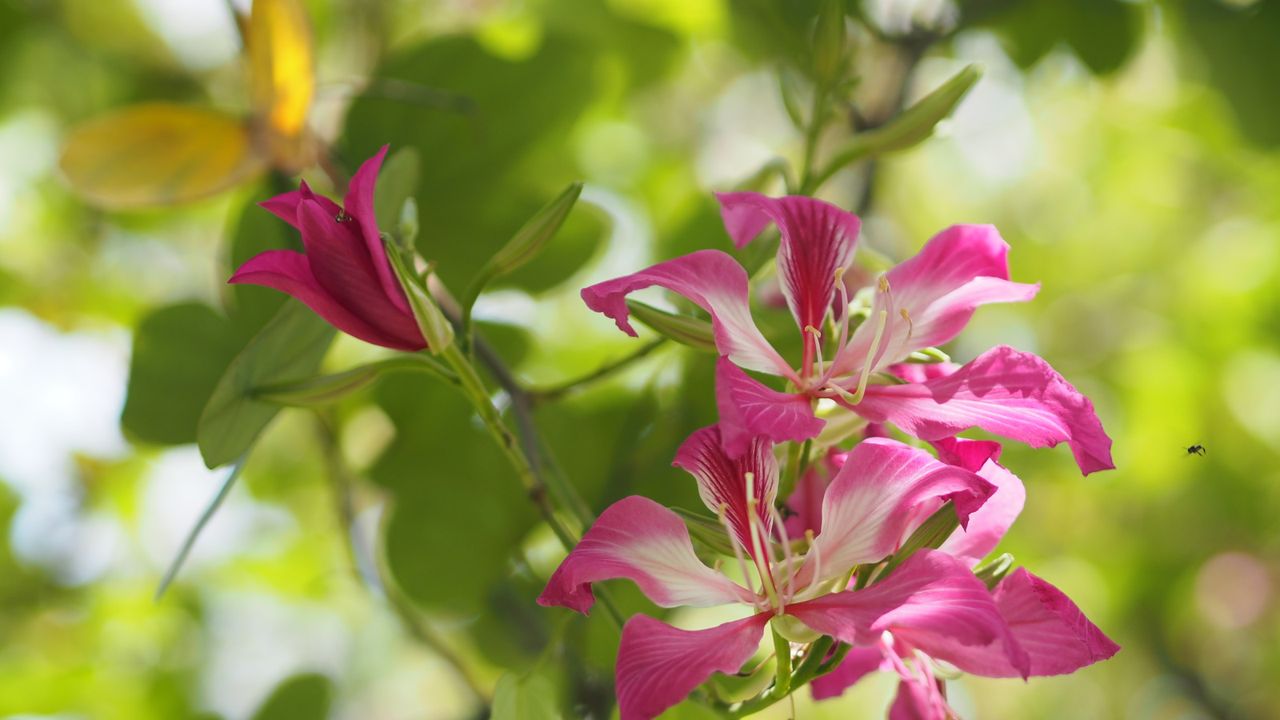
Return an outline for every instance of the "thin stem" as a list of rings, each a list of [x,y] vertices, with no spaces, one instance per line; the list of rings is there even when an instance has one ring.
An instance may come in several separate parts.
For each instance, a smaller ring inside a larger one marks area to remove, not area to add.
[[[642,359],[666,343],[666,338],[662,337],[650,342],[629,354],[605,363],[598,368],[580,377],[543,388],[531,388],[526,391],[535,404],[555,400],[600,380],[604,379]]]
[[[316,417],[317,432],[324,451],[329,478],[334,490],[335,507],[340,525],[349,538],[346,547],[356,579],[385,600],[388,607],[417,641],[451,667],[480,703],[488,707],[492,701],[486,689],[460,656],[421,618],[412,602],[403,592],[385,566],[361,540],[355,528],[355,512],[352,494],[354,479],[342,456],[334,430],[323,413],[317,412]]]
[[[818,142],[825,127],[826,108],[828,97],[828,89],[825,85],[815,86],[811,114],[806,132],[802,169],[800,175],[800,193],[812,192],[815,188],[810,187],[812,181]]]
[[[524,452],[520,448],[517,438],[507,427],[478,374],[455,343],[442,350],[441,355],[459,379],[459,386],[470,401],[487,429],[514,470],[526,493],[556,535],[566,550],[572,550],[577,540],[557,516],[543,479],[535,472]]]

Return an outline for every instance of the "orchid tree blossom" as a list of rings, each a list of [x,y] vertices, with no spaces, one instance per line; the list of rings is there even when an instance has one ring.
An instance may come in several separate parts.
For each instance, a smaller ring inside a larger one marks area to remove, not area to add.
[[[651,719],[686,697],[715,672],[735,673],[757,652],[766,624],[788,640],[806,644],[825,634],[851,644],[871,645],[898,628],[927,628],[933,642],[923,644],[943,658],[963,647],[997,648],[1010,666],[1026,668],[1026,655],[1009,634],[985,585],[961,562],[945,553],[925,550],[914,553],[883,580],[863,589],[846,590],[855,567],[879,563],[896,552],[921,522],[946,502],[952,502],[963,526],[996,489],[972,471],[938,461],[926,452],[889,439],[867,440],[852,449],[824,497],[822,532],[792,541],[775,506],[779,473],[770,441],[753,437],[746,452],[735,458],[725,452],[717,425],[695,432],[680,449],[673,463],[695,476],[703,503],[721,520],[741,581],[703,563],[695,553],[686,524],[676,513],[642,496],[626,497],[607,508],[549,579],[538,603],[588,613],[594,602],[592,583],[619,578],[632,580],[659,607],[740,605],[749,616],[702,630],[682,630],[641,614],[630,619],[623,630],[616,667],[617,693],[622,720]]]
[[[235,272],[228,282],[267,286],[297,298],[339,330],[370,343],[398,350],[415,351],[428,347],[403,290],[396,277],[374,214],[374,188],[379,171],[387,150],[386,146],[363,164],[352,177],[342,207],[322,195],[315,194],[304,181],[300,188],[260,203],[263,207],[300,231],[305,252],[270,250],[252,257]]]
[[[881,670],[895,673],[900,677],[899,690],[889,714],[890,720],[948,720],[957,716],[946,701],[945,686],[934,671],[935,660],[943,660],[965,672],[990,677],[1044,676],[1066,674],[1113,656],[1120,648],[1086,617],[1079,607],[1059,589],[1021,567],[996,584],[990,596],[1017,645],[1026,655],[1026,666],[1013,663],[1001,645],[959,645],[935,635],[932,627],[903,622],[872,645],[853,648],[834,671],[814,680],[811,691],[817,700],[837,696],[871,672]],[[1020,480],[998,463],[1000,444],[992,442],[948,439],[935,443],[942,461],[975,472],[997,489],[985,503],[969,515],[967,525],[955,531],[939,550],[972,568],[996,547],[1023,507],[1026,492]]]
[[[1011,282],[1007,258],[1009,246],[990,225],[955,225],[934,236],[918,254],[878,277],[864,321],[858,325],[843,277],[852,263],[860,227],[858,217],[824,201],[802,196],[772,198],[753,192],[718,194],[725,228],[736,247],[743,247],[773,224],[781,231],[776,264],[783,291],[804,347],[798,368],[790,365],[762,334],[750,314],[748,273],[729,255],[717,250],[701,250],[582,290],[587,306],[613,319],[621,330],[634,336],[625,299],[630,293],[655,284],[684,296],[710,314],[720,358],[716,368],[717,400],[724,440],[731,455],[744,452],[752,437],[761,434],[776,442],[803,441],[817,435],[825,423],[814,414],[814,400],[829,399],[874,422],[889,422],[922,439],[937,440],[975,426],[1040,448],[1067,441],[1084,473],[1111,468],[1110,443],[1089,401],[1038,356],[997,346],[965,365],[924,381],[902,383],[888,371],[916,351],[945,344],[960,332],[980,304],[1030,301],[1040,286]],[[784,378],[788,392],[769,388],[746,373],[746,369]]]

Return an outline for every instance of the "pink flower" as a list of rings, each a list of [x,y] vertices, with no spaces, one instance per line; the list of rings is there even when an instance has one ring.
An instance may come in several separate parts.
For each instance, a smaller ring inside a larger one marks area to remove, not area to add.
[[[305,254],[289,250],[268,250],[248,260],[235,272],[228,282],[261,285],[279,290],[297,298],[338,329],[367,342],[398,350],[422,350],[427,345],[392,269],[374,214],[374,185],[387,149],[385,145],[377,154],[362,164],[351,180],[343,207],[313,192],[304,182],[299,189],[262,202],[263,207],[301,231]]]
[[[631,292],[656,284],[682,295],[710,313],[721,359],[717,366],[717,398],[724,441],[731,454],[743,453],[751,437],[761,434],[776,442],[801,441],[815,436],[824,425],[813,412],[813,399],[829,398],[874,422],[890,422],[921,438],[933,441],[976,426],[1041,448],[1067,441],[1084,473],[1111,468],[1110,443],[1089,401],[1037,356],[1000,346],[944,376],[895,385],[871,381],[886,376],[913,351],[947,343],[963,329],[977,307],[986,303],[1027,301],[1036,295],[1039,286],[1010,282],[1007,258],[1008,246],[991,225],[956,225],[938,234],[914,257],[889,270],[875,282],[865,321],[850,331],[852,315],[844,278],[852,261],[860,224],[857,217],[825,202],[802,196],[771,198],[754,193],[719,194],[725,229],[739,248],[775,223],[782,234],[776,262],[784,294],[802,339],[802,359],[794,369],[763,336],[751,318],[746,271],[726,253],[705,249],[582,290],[587,306],[615,320],[620,329],[634,336],[625,299]],[[781,393],[754,380],[744,369],[784,378],[795,390]],[[828,318],[836,331],[826,330]]]
[[[739,604],[750,609],[750,616],[704,630],[683,631],[646,616],[631,617],[624,628],[615,672],[621,720],[652,718],[681,700],[715,672],[736,673],[757,650],[766,624],[808,642],[826,633],[844,642],[865,645],[900,627],[924,627],[960,647],[998,647],[1012,667],[1024,666],[1027,658],[1009,635],[988,590],[964,564],[944,553],[923,550],[912,555],[884,580],[862,590],[843,590],[851,571],[858,565],[876,563],[893,554],[916,527],[945,502],[952,501],[963,524],[979,510],[995,488],[967,469],[940,462],[925,452],[888,439],[867,440],[852,450],[823,498],[821,534],[807,533],[802,554],[789,539],[776,510],[777,468],[770,442],[755,437],[744,454],[734,459],[724,452],[716,426],[694,432],[678,452],[674,463],[695,476],[703,502],[722,519],[747,586],[702,563],[695,554],[687,527],[677,514],[641,496],[627,497],[608,507],[551,577],[538,603],[588,612],[594,601],[592,583],[621,577],[633,580],[650,600],[663,607]]]
[[[955,716],[946,702],[944,685],[933,674],[933,660],[944,660],[963,671],[989,677],[1064,675],[1113,656],[1120,649],[1060,590],[1021,567],[998,584],[990,595],[1010,635],[1025,654],[1026,665],[1011,662],[1004,645],[995,643],[962,645],[923,623],[902,622],[873,646],[853,648],[835,671],[816,679],[811,686],[816,699],[835,697],[873,670],[896,672],[900,678],[899,693],[889,712],[890,720],[947,720]],[[1026,495],[1020,480],[997,463],[1000,447],[997,443],[948,439],[937,443],[940,458],[955,466],[975,471],[995,486],[995,493],[968,517],[968,523],[944,543],[940,550],[969,566],[975,565],[994,548],[1021,510]]]

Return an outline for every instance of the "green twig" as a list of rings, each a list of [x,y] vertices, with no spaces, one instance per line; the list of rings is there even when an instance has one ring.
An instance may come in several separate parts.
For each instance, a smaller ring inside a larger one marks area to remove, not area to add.
[[[557,400],[564,396],[600,380],[604,379],[644,358],[667,342],[666,338],[662,337],[647,343],[631,353],[606,363],[594,370],[580,377],[543,388],[531,388],[526,391],[535,404]]]

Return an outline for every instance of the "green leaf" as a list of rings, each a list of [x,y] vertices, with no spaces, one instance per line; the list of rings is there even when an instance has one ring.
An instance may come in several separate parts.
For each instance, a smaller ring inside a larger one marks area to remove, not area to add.
[[[882,126],[853,136],[831,159],[815,177],[810,190],[819,186],[838,171],[854,162],[913,147],[930,137],[938,123],[950,116],[960,102],[982,75],[979,65],[969,65],[929,94]]]
[[[336,334],[330,325],[304,305],[290,300],[227,366],[202,413],[197,430],[197,441],[206,465],[211,468],[230,462],[244,453],[281,407],[255,396],[258,388],[304,378],[314,374]]]
[[[227,320],[211,308],[199,303],[186,303],[157,309],[140,322],[134,336],[127,397],[121,419],[124,429],[136,440],[166,444],[180,444],[194,441],[200,415],[223,370],[241,348],[244,341]]]
[[[503,247],[486,262],[470,285],[462,300],[464,315],[469,319],[471,308],[487,283],[493,279],[510,273],[534,259],[554,236],[563,224],[577,201],[583,186],[580,181],[571,184],[556,198],[544,206],[519,229]]]
[[[410,370],[429,373],[449,382],[458,382],[452,371],[435,360],[419,354],[406,353],[397,356],[336,373],[309,377],[304,379],[263,386],[256,389],[254,394],[258,399],[280,405],[302,407],[317,407],[327,405],[369,386],[385,373]]]
[[[508,672],[502,675],[497,684],[492,709],[492,720],[558,720],[563,716],[558,709],[556,687],[551,680],[539,672],[534,672],[524,676]]]
[[[960,4],[962,25],[986,27],[995,30],[1011,58],[1021,67],[1030,67],[1059,45],[1066,45],[1096,75],[1108,74],[1120,68],[1133,53],[1139,43],[1143,21],[1141,4],[1123,0],[1074,0],[1067,2],[1052,0],[1025,0],[998,2],[987,0],[963,0]]]
[[[330,713],[332,689],[332,682],[324,675],[309,673],[296,675],[282,682],[252,716],[252,720],[326,720]]]
[[[572,129],[595,96],[601,77],[594,69],[595,48],[581,41],[549,32],[534,55],[517,61],[498,57],[468,37],[443,37],[408,48],[388,60],[377,72],[377,80],[428,87],[469,98],[475,110],[467,115],[426,109],[373,94],[358,97],[349,110],[344,139],[345,157],[366,158],[386,141],[398,148],[413,147],[425,158],[415,199],[422,221],[417,246],[423,257],[435,263],[441,279],[451,288],[466,288],[487,261],[501,248],[509,236],[571,178],[580,176],[569,141]],[[603,224],[584,214],[590,230],[586,242],[567,243],[568,254],[544,253],[544,260],[555,254],[557,265],[543,267],[538,277],[519,276],[520,287],[530,280],[543,288],[560,283],[588,261],[605,234]]]
[[[1280,3],[1259,1],[1244,8],[1221,2],[1186,2],[1167,8],[1183,14],[1182,32],[1198,52],[1208,72],[1208,84],[1222,94],[1230,104],[1242,133],[1254,144],[1273,148],[1280,144],[1280,102],[1276,95],[1276,69],[1280,62]]]
[[[243,455],[229,472],[216,493],[187,534],[177,553],[171,561],[155,592],[155,600],[159,600],[177,576],[204,528],[229,494],[242,472],[248,457]]]

